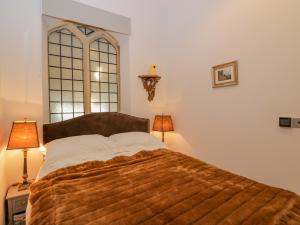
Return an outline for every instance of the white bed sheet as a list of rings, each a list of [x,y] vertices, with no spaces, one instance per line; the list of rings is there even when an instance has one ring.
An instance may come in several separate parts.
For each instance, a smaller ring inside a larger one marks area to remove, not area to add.
[[[49,173],[58,169],[63,168],[69,166],[80,164],[85,162],[97,160],[104,161],[111,159],[117,156],[131,156],[142,150],[155,150],[161,148],[167,148],[163,142],[155,142],[153,143],[146,143],[144,144],[140,143],[122,146],[116,144],[108,147],[107,146],[103,148],[103,144],[101,144],[101,151],[97,151],[89,150],[85,147],[79,148],[81,152],[76,152],[76,153],[66,150],[62,155],[61,153],[53,155],[53,153],[51,157],[47,153],[44,164],[41,167],[36,178],[36,181],[43,177]],[[26,212],[26,224],[29,224],[31,212],[32,207],[29,201],[28,202]]]

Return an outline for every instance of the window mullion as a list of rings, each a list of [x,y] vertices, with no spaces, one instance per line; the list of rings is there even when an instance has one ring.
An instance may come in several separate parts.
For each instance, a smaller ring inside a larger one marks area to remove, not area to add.
[[[84,101],[85,113],[87,114],[91,113],[91,103],[90,105],[91,99],[91,93],[90,80],[90,76],[89,57],[89,45],[88,41],[84,40],[83,43],[83,56],[84,82]]]

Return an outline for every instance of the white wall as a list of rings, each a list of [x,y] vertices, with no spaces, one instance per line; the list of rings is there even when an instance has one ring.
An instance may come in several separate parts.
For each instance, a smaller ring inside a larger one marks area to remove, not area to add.
[[[163,10],[168,13],[164,35],[164,58],[163,62],[168,75],[166,83],[167,95],[166,110],[170,111],[174,117],[176,124],[176,129],[186,144],[175,134],[170,140],[171,146],[224,168],[265,183],[293,190],[300,193],[299,165],[300,151],[300,129],[283,129],[278,127],[278,116],[300,116],[299,93],[300,76],[298,67],[300,63],[300,28],[298,24],[300,20],[299,10],[300,4],[299,0],[268,0],[260,1],[232,0],[226,1],[212,0],[192,1],[169,0],[164,2]],[[211,88],[210,68],[215,65],[228,62],[233,60],[239,60],[240,85],[216,89]],[[182,145],[187,147],[177,148]]]
[[[1,33],[1,68],[0,73],[1,81],[0,96],[2,96],[2,113],[3,119],[1,124],[4,128],[4,144],[6,144],[11,126],[13,120],[19,120],[25,118],[37,120],[40,125],[42,122],[42,91],[41,56],[41,25],[40,0],[25,1],[19,0],[9,1],[11,0],[1,1],[0,12],[1,17],[0,24],[1,30],[6,31]],[[0,184],[0,199],[2,200],[6,192],[6,188],[10,185],[21,180],[23,156],[21,151],[2,151],[0,154],[0,172],[6,174],[0,174],[1,183]],[[29,173],[30,177],[34,177],[42,158],[38,150],[33,150],[29,152]],[[0,224],[2,224],[3,212],[0,207]]]
[[[5,208],[4,210],[5,203],[6,185],[6,176],[4,164],[4,156],[3,143],[4,145],[3,138],[3,123],[2,104],[2,100],[0,95],[0,225],[3,224],[4,224],[4,216]],[[1,90],[1,72],[0,74],[0,92]],[[2,57],[0,55],[0,71],[1,69],[1,61]],[[0,46],[0,50],[1,52],[1,48]]]
[[[231,0],[227,1],[215,0],[186,0],[145,1],[135,0],[126,1],[116,0],[80,0],[82,2],[130,17],[132,21],[132,33],[130,43],[131,112],[136,115],[151,117],[156,113],[171,113],[174,119],[176,132],[167,135],[167,142],[173,149],[181,151],[217,165],[221,167],[265,183],[286,188],[300,193],[299,162],[300,130],[282,129],[278,127],[278,116],[300,116],[299,93],[300,77],[298,73],[300,46],[300,29],[297,25],[300,21],[298,11],[300,4],[299,0],[267,0],[263,1]],[[227,62],[239,59],[240,86],[211,89],[211,80],[210,67]],[[154,103],[148,103],[143,89],[136,76],[144,72],[150,63],[157,63],[163,78],[159,84]]]

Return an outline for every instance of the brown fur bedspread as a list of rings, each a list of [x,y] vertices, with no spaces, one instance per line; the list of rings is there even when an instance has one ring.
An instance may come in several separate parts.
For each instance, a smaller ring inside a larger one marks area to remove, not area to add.
[[[212,225],[216,224],[225,225],[237,224],[254,225],[287,225],[300,224],[300,198],[295,193],[264,185],[240,176],[224,171],[200,161],[184,155],[166,150],[158,150],[150,152],[143,151],[132,157],[117,157],[106,162],[94,161],[58,170],[48,175],[31,186],[31,194],[30,199],[32,208],[30,224],[68,224],[72,225],[87,224],[133,225],[138,224],[158,225],[163,224],[191,224]]]

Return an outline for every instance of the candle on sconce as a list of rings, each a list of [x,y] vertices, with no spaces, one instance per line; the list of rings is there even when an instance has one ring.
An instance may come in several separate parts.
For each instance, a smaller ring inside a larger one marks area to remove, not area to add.
[[[156,65],[155,64],[151,64],[149,70],[149,74],[152,76],[157,76]]]

